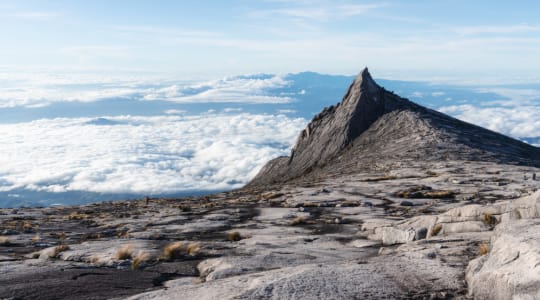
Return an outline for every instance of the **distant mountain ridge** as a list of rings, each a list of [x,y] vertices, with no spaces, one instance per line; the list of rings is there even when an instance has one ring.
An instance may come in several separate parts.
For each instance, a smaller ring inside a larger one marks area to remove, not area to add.
[[[540,149],[501,134],[462,121],[419,105],[384,89],[375,83],[366,67],[354,80],[340,103],[326,108],[314,118],[300,134],[289,157],[280,157],[272,160],[266,164],[248,186],[281,182],[312,173],[322,176],[327,172],[338,173],[349,173],[364,167],[374,161],[387,159],[458,160],[489,161],[504,163],[540,166]]]

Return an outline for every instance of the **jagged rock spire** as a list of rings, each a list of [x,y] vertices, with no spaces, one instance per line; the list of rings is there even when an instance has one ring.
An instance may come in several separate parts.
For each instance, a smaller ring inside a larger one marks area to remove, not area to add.
[[[342,101],[335,106],[327,107],[311,121],[298,138],[288,163],[293,173],[301,172],[325,163],[343,149],[366,129],[382,114],[386,111],[384,90],[375,83],[366,67],[358,75],[350,86]]]

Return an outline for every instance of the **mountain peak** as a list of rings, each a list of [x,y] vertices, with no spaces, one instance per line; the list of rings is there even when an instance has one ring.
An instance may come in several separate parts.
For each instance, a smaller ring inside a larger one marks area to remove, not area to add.
[[[361,92],[365,92],[374,93],[380,90],[381,88],[373,79],[366,66],[356,77],[350,86],[349,90],[345,96],[345,98],[350,98],[356,100]],[[350,95],[352,97],[346,97]]]
[[[360,85],[366,89],[372,91],[376,89],[379,89],[380,87],[374,80],[369,72],[368,68],[366,66],[357,76],[355,80],[355,82],[359,82]]]
[[[533,165],[540,165],[540,149],[491,131],[459,120],[416,104],[382,88],[373,80],[367,68],[364,68],[352,82],[341,102],[334,106],[327,107],[320,113],[315,116],[298,137],[290,156],[274,159],[267,164],[250,184],[264,184],[283,181],[311,173],[315,170],[328,169],[339,169],[341,173],[354,171],[354,168],[363,168],[362,164],[372,164],[376,159],[383,160],[402,158],[407,159],[448,159],[452,157],[461,160],[484,160],[499,161]]]

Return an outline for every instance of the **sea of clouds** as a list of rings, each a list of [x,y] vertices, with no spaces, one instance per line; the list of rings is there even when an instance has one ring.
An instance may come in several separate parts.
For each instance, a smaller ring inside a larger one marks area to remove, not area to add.
[[[47,192],[86,191],[104,193],[162,194],[188,190],[222,190],[240,187],[253,177],[264,163],[274,157],[287,154],[300,128],[305,125],[305,120],[300,118],[289,118],[283,115],[257,115],[244,113],[233,115],[209,113],[196,116],[169,116],[141,117],[123,116],[102,118],[44,119],[25,123],[0,125],[0,143],[2,151],[0,158],[0,191],[24,189]]]

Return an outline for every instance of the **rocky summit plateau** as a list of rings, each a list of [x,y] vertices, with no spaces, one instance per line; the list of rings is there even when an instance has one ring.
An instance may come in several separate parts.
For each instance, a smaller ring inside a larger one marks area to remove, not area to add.
[[[0,299],[391,299],[540,299],[540,192],[536,174],[540,173],[540,149],[503,135],[456,119],[416,104],[380,87],[365,68],[354,81],[339,104],[323,109],[300,134],[290,155],[271,160],[248,185],[242,189],[206,196],[172,199],[150,198],[133,201],[106,202],[80,206],[8,209],[0,209]]]

